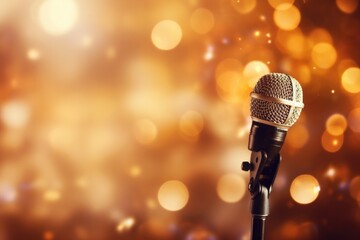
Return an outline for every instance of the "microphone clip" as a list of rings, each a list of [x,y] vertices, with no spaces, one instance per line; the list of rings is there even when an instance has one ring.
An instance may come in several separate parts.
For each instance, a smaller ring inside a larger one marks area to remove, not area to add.
[[[273,159],[268,158],[268,154],[264,151],[252,151],[251,155],[250,162],[242,162],[242,171],[250,171],[250,178],[249,182],[248,189],[252,197],[255,197],[259,192],[263,191],[261,188],[265,187],[270,195],[275,178],[277,174],[281,159],[281,157],[279,153],[275,155]]]

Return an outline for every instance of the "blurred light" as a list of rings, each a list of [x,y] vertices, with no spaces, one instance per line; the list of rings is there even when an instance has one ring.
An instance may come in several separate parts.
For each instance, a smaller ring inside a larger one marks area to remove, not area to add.
[[[334,177],[336,173],[336,169],[333,167],[329,167],[328,170],[327,170],[325,175],[330,178],[333,178]]]
[[[350,93],[359,93],[360,91],[360,68],[354,67],[352,67],[345,70],[342,75],[341,80],[342,85],[345,90]]]
[[[157,128],[155,124],[151,121],[147,119],[140,119],[135,122],[134,132],[134,136],[137,141],[142,144],[149,144],[153,142],[156,139],[157,135]]]
[[[246,191],[246,185],[245,181],[240,175],[234,174],[227,174],[222,176],[219,180],[217,184],[217,193],[221,200],[228,203],[234,203],[240,201],[243,197]]]
[[[93,38],[90,36],[86,35],[82,37],[81,42],[81,46],[85,48],[86,48],[90,47],[93,43]]]
[[[43,234],[43,239],[46,240],[50,240],[54,239],[54,233],[51,231],[45,231]]]
[[[286,31],[293,30],[297,28],[301,20],[301,16],[300,12],[296,6],[288,4],[289,3],[283,3],[279,5],[278,5],[274,12],[273,18],[275,23],[279,29],[286,30]]]
[[[338,66],[338,75],[341,79],[343,73],[348,69],[352,67],[353,67],[357,68],[358,66],[356,62],[352,59],[343,59],[339,61]]]
[[[71,0],[44,0],[40,6],[39,11],[39,17],[40,23],[44,30],[48,33],[54,35],[61,35],[66,33],[70,31],[74,26],[77,20],[78,16],[78,7],[75,1]]]
[[[342,147],[344,139],[343,135],[339,135],[337,136],[331,135],[328,131],[327,133],[326,129],[322,135],[321,140],[322,146],[326,151],[331,152],[337,152]]]
[[[187,234],[183,240],[217,240],[218,238],[212,233],[208,230],[201,227],[202,228],[197,228],[191,231]]]
[[[294,148],[299,149],[303,147],[307,142],[309,138],[309,133],[306,127],[300,124],[295,124],[291,129],[287,135],[287,140],[290,146]]]
[[[32,48],[28,50],[27,53],[27,58],[31,61],[35,61],[39,59],[40,58],[40,54],[39,50]]]
[[[259,31],[255,31],[254,34],[255,37],[259,37],[261,34],[261,32]]]
[[[207,33],[213,28],[214,24],[214,18],[213,14],[210,10],[203,8],[197,8],[192,14],[190,18],[190,25],[194,32],[195,31],[196,33],[203,34]]]
[[[204,60],[209,61],[213,59],[214,55],[214,47],[213,45],[209,45],[207,48],[207,49],[204,55]]]
[[[173,180],[169,180],[161,185],[158,192],[158,200],[161,206],[165,209],[169,211],[176,211],[180,210],[185,207],[188,201],[189,197],[189,192],[187,188],[181,181]]]
[[[287,31],[280,30],[277,32],[276,39],[276,44],[281,48],[279,49],[288,54],[292,57],[297,59],[301,59],[305,57],[306,56],[308,47],[307,44],[305,37],[303,33],[300,29],[296,28],[295,30]]]
[[[3,103],[3,105],[1,108],[1,116],[0,116],[2,121],[7,127],[12,128],[22,128],[26,126],[29,120],[30,115],[30,111],[29,107],[27,103],[21,100],[10,100],[10,101]]]
[[[311,58],[315,65],[320,68],[324,69],[328,69],[333,66],[336,61],[337,57],[337,53],[334,47],[330,44],[325,42],[320,42],[322,43],[317,43],[313,48],[311,54]]]
[[[43,194],[43,198],[46,200],[51,202],[59,200],[61,197],[61,195],[59,191],[53,190],[48,190]]]
[[[351,197],[356,200],[356,201],[360,203],[360,176],[357,176],[353,178],[350,183],[350,187],[349,188]]]
[[[326,120],[326,128],[327,132],[334,136],[338,136],[343,134],[347,127],[347,121],[345,117],[341,114],[336,113],[332,115]]]
[[[120,222],[117,226],[116,230],[119,232],[123,232],[129,230],[133,227],[135,223],[135,219],[133,217],[130,217],[126,218]]]
[[[289,222],[285,222],[281,227],[280,234],[281,238],[288,239],[294,239],[298,238],[299,234],[299,230],[298,223],[287,221]]]
[[[290,194],[294,201],[301,204],[308,204],[314,201],[318,196],[320,189],[319,183],[318,182],[316,178],[311,175],[298,175],[292,182],[290,188]]]
[[[248,84],[249,87],[252,88],[254,87],[260,78],[264,75],[269,73],[270,71],[267,65],[264,63],[260,61],[252,61],[248,63],[247,63],[243,71],[243,75]]]
[[[257,3],[257,1],[255,0],[249,0],[245,1],[237,0],[230,0],[232,5],[235,9],[237,11],[242,14],[246,14],[250,12],[256,7]]]
[[[291,4],[292,6],[295,0],[268,0],[268,2],[274,9],[278,8],[280,4],[282,4],[287,3],[290,8]]]
[[[233,103],[241,101],[241,97],[242,97],[240,93],[241,89],[245,89],[241,87],[242,85],[242,76],[239,72],[235,71],[227,71],[225,72],[224,72],[216,78],[216,86],[217,92],[220,98],[224,101],[229,102],[233,102]]]
[[[0,201],[7,202],[12,202],[16,200],[17,196],[17,191],[11,186],[7,184],[1,184],[0,187]]]
[[[227,58],[223,60],[216,66],[215,74],[216,80],[222,74],[229,71],[237,72],[237,73],[241,74],[243,67],[242,63],[238,60],[234,58]]]
[[[152,42],[155,46],[156,47],[161,50],[169,50],[173,49],[180,43],[182,36],[182,32],[181,28],[177,22],[170,20],[162,20],[156,24],[152,30],[151,37]]]
[[[96,211],[102,211],[106,210],[111,207],[116,198],[115,197],[118,191],[114,191],[119,189],[119,183],[111,181],[111,178],[102,171],[91,176],[88,176],[88,182],[87,187],[84,192],[85,192],[85,199],[87,199],[86,203],[90,208],[91,210]]]
[[[195,140],[201,132],[203,130],[204,124],[203,116],[198,112],[194,111],[190,110],[192,111],[188,111],[181,116],[180,122],[179,124],[180,130],[182,134],[186,139],[190,138],[190,140]]]
[[[330,33],[326,29],[322,28],[314,28],[316,29],[312,30],[308,38],[308,40],[312,46],[316,45],[318,43],[326,43],[333,44],[333,39]]]
[[[142,172],[140,167],[138,166],[134,166],[130,168],[130,175],[133,177],[137,177],[141,175],[141,171]]]
[[[351,111],[348,116],[348,120],[349,128],[353,131],[359,133],[360,133],[360,108],[356,108],[352,110]]]
[[[343,12],[349,14],[354,13],[356,10],[359,4],[359,0],[336,0],[336,4],[339,9]]]
[[[145,203],[148,209],[155,209],[157,206],[156,201],[154,199],[150,198],[148,198]]]

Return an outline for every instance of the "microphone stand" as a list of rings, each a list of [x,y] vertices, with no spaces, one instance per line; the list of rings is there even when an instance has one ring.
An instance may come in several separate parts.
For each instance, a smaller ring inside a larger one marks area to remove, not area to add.
[[[251,205],[252,223],[251,240],[264,240],[265,230],[265,222],[266,218],[269,214],[269,197],[278,169],[281,159],[279,152],[273,159],[270,159],[265,151],[252,151],[251,158],[250,162],[242,162],[242,170],[246,171],[250,171],[250,179],[248,189],[251,195],[252,203]]]

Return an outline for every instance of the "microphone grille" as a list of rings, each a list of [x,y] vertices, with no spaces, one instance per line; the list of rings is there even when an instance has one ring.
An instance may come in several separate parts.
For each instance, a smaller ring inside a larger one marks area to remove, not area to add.
[[[254,120],[275,126],[287,129],[295,123],[299,117],[302,109],[303,95],[302,89],[297,80],[288,75],[280,73],[273,73],[262,76],[256,85],[252,94],[251,103],[251,115]],[[259,97],[254,97],[254,94]]]

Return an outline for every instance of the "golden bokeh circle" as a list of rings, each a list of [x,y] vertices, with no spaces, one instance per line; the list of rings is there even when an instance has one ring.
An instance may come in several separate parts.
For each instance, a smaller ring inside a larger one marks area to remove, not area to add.
[[[246,184],[244,179],[239,175],[234,174],[230,173],[232,174],[226,174],[222,176],[219,180],[217,184],[217,193],[221,200],[228,203],[233,203],[237,202],[241,200],[245,194],[246,190]]]
[[[322,147],[328,152],[332,152],[330,153],[336,152],[340,150],[343,144],[344,138],[344,136],[342,135],[335,136],[330,134],[326,129],[322,135],[321,140]]]
[[[252,12],[250,11],[254,10],[257,4],[257,1],[255,0],[240,1],[238,0],[230,0],[231,3],[234,9],[238,12],[242,14],[246,14]]]
[[[359,93],[360,91],[360,68],[356,67],[350,67],[344,71],[341,78],[341,82],[343,87],[347,92],[352,93]]]
[[[357,176],[355,177],[351,180],[349,189],[351,197],[357,201],[360,202],[360,176]]]
[[[344,115],[337,113],[333,114],[326,120],[326,129],[330,134],[334,136],[338,136],[343,134],[347,127],[347,121]]]
[[[351,111],[348,116],[348,124],[350,129],[355,132],[360,133],[360,107],[352,110]]]
[[[269,67],[264,62],[255,60],[256,61],[252,61],[246,64],[243,71],[243,75],[244,79],[248,84],[249,88],[253,88],[261,77],[266,74],[270,73]]]
[[[359,3],[359,0],[336,0],[336,4],[339,9],[343,12],[347,14],[350,14],[355,12],[358,7]]]
[[[215,21],[213,13],[209,10],[205,8],[197,8],[192,14],[190,18],[190,25],[191,27],[196,33],[203,34],[207,33],[213,28]]]
[[[74,26],[78,18],[78,6],[74,0],[46,0],[42,2],[39,8],[38,13],[39,20],[42,27],[46,32],[52,35],[61,35],[69,32]]]
[[[180,181],[176,180],[169,180],[162,184],[158,191],[158,200],[160,205],[165,209],[169,211],[176,211],[180,210],[185,207],[188,201],[189,197],[189,192],[185,184]]]
[[[299,149],[303,147],[308,141],[309,137],[309,133],[306,127],[300,124],[295,124],[291,129],[288,134],[287,137],[287,141],[290,146],[296,149]]]
[[[152,30],[151,37],[152,42],[155,46],[156,47],[161,50],[171,50],[175,48],[180,42],[182,38],[182,30],[178,23],[172,20],[162,20],[155,25]]]
[[[296,1],[294,0],[268,0],[268,3],[275,9],[279,7],[280,5],[285,3],[289,7]]]
[[[134,131],[134,136],[137,141],[142,144],[149,144],[153,142],[156,139],[157,135],[157,128],[155,124],[150,120],[146,119],[140,119],[135,122]]]
[[[325,42],[322,42],[315,44],[311,52],[311,58],[314,64],[318,67],[322,69],[328,69],[334,65],[337,59],[337,54],[336,50],[332,44]]]
[[[287,31],[296,29],[300,23],[301,19],[301,14],[297,7],[288,3],[283,3],[279,5],[278,5],[274,12],[273,17],[273,19],[277,27],[283,30]]]
[[[293,200],[300,204],[307,204],[311,203],[316,200],[319,194],[320,188],[320,187],[319,183],[316,178],[311,175],[303,174],[305,175],[300,175],[295,178],[292,182],[290,188],[290,193]]]

